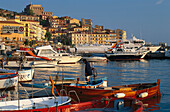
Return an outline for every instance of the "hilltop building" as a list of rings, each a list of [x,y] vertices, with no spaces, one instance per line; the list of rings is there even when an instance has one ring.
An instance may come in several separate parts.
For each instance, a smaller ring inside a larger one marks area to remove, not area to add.
[[[30,11],[31,11],[36,15],[40,16],[44,19],[46,19],[48,17],[52,17],[53,13],[51,12],[46,12],[44,11],[44,7],[41,7],[41,5],[33,5],[31,2],[29,5],[28,4],[24,10],[24,12],[28,15],[30,15]]]

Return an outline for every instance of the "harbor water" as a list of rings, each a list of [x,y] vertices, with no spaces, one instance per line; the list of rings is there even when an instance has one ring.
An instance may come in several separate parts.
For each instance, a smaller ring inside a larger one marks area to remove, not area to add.
[[[95,67],[98,76],[104,76],[108,78],[108,86],[123,85],[125,85],[137,83],[142,83],[155,82],[158,80],[156,79],[161,79],[161,84],[160,88],[162,96],[159,98],[154,98],[147,100],[143,101],[144,107],[144,112],[170,112],[170,84],[169,86],[170,78],[170,59],[161,59],[163,60],[157,59],[153,59],[149,60],[131,61],[118,61],[98,62],[90,62],[91,66]],[[36,68],[35,71],[35,77],[34,82],[41,83],[46,81],[49,79],[49,75],[51,75],[54,80],[57,74],[60,78],[67,77],[72,77],[76,78],[78,77],[82,80],[84,80],[84,64],[81,62],[78,63],[74,64],[57,65],[55,68]]]

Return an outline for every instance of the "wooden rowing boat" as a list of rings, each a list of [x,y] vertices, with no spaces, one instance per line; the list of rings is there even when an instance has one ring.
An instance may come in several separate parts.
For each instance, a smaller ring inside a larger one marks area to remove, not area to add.
[[[120,98],[122,99],[115,98],[111,97],[113,98],[103,98],[99,100],[90,101],[81,103],[74,104],[61,106],[58,107],[58,112],[73,112],[77,111],[82,112],[106,112],[104,111],[111,112],[119,112],[117,111],[126,112],[142,112],[143,108],[143,105],[141,101],[131,98]]]
[[[92,88],[101,87],[107,87],[107,78],[105,77],[101,78],[103,77],[99,78],[94,79],[96,80],[84,81],[78,81],[77,83],[77,80],[72,79],[74,78],[65,78],[65,80],[61,80],[63,81],[59,80],[55,81],[55,84],[58,85],[63,86],[61,85],[66,85],[75,86],[73,85],[80,86],[84,86]],[[29,95],[28,97],[39,97],[50,95],[50,96],[52,95],[51,88],[52,88],[51,84],[47,83],[42,84],[30,83],[21,83],[21,84],[27,91]],[[59,94],[56,92],[55,90],[55,94]]]
[[[118,98],[129,97],[133,97],[138,99],[141,100],[153,97],[154,96],[160,96],[160,79],[158,79],[158,81],[154,83],[143,83],[137,84],[123,85],[119,86],[105,87],[99,87],[93,88],[86,86],[79,86],[73,85],[75,86],[69,85],[62,85],[64,86],[59,85],[55,85],[58,91],[62,92],[64,95],[68,95],[74,99],[76,101],[84,102],[86,101],[93,100],[99,98],[101,98],[105,96],[112,96]],[[71,93],[70,91],[74,91],[74,94],[73,92]]]

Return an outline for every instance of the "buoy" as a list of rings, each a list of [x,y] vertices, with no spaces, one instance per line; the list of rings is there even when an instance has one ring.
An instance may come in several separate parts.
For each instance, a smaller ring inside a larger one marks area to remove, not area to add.
[[[148,92],[142,92],[144,93],[141,93],[140,92],[139,97],[143,98],[148,96]]]
[[[125,97],[125,94],[123,93],[118,93],[114,95],[116,98],[121,98]]]

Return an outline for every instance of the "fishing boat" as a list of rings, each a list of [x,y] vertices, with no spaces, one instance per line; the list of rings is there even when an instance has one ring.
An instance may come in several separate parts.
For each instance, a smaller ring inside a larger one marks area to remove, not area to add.
[[[113,96],[117,98],[129,97],[133,97],[138,99],[141,100],[156,96],[160,96],[161,95],[160,90],[160,79],[158,79],[158,81],[154,83],[142,83],[136,84],[124,85],[108,87],[100,87],[92,88],[88,86],[75,86],[77,85],[71,86],[65,85],[61,86],[59,85],[55,85],[58,91],[62,91],[64,90],[63,94],[69,94],[71,98],[77,101],[83,102],[91,100],[95,100],[97,98],[101,98],[105,96]],[[75,94],[71,94],[70,93],[70,91],[75,91],[76,95]],[[76,97],[79,96],[79,98]]]
[[[0,69],[1,72],[6,73],[17,74],[18,78],[18,81],[21,82],[27,82],[32,81],[32,80],[34,76],[34,68],[20,68],[22,69],[17,68],[16,70],[14,69]]]
[[[61,52],[57,52],[54,50],[53,49],[49,44],[48,46],[46,46],[36,47],[34,51],[35,51],[37,56],[41,56],[46,57],[50,59],[52,59],[59,60],[58,64],[73,64],[77,62],[81,59],[81,56],[73,55],[72,55],[68,53]]]
[[[113,98],[103,98],[99,100],[90,101],[81,103],[67,105],[61,106],[58,107],[58,112],[76,112],[74,111],[79,112],[119,112],[117,111],[124,112],[142,112],[143,110],[143,106],[142,102],[136,99],[130,98],[123,98],[117,99],[119,98],[115,98],[111,97]]]
[[[19,99],[19,98],[18,96],[18,100],[16,100],[0,102],[0,111],[7,112],[12,112],[10,111],[17,112],[38,112],[36,111],[43,112],[57,112],[57,107],[63,105],[67,104],[71,102],[71,98],[67,96],[60,96],[56,97],[56,95],[54,93],[54,83],[52,83],[52,89],[51,87],[52,91],[53,97],[43,97],[37,98],[23,99]]]
[[[83,81],[79,80],[79,77],[77,80],[73,78],[63,78],[62,80],[58,80],[54,82],[55,84],[56,85],[61,86],[65,85],[72,86],[84,86],[92,88],[101,87],[107,87],[107,78],[105,77],[101,78],[97,78],[94,80],[87,81]],[[25,89],[25,90],[21,91],[24,93],[25,91],[26,90],[28,95],[30,95],[27,97],[37,97],[50,95],[51,96],[52,94],[51,89],[52,91],[52,87],[51,83],[35,84],[37,83],[21,83],[22,87],[26,88]],[[56,92],[54,93],[59,95],[60,94],[60,90],[58,93],[55,91]]]
[[[20,82],[28,82],[32,81],[32,80],[34,77],[34,68],[26,68],[24,69],[25,68],[18,70],[19,83]]]
[[[18,81],[18,77],[17,72],[13,72],[7,71],[3,69],[0,69],[0,89],[4,89],[13,88],[13,87],[17,86]]]

